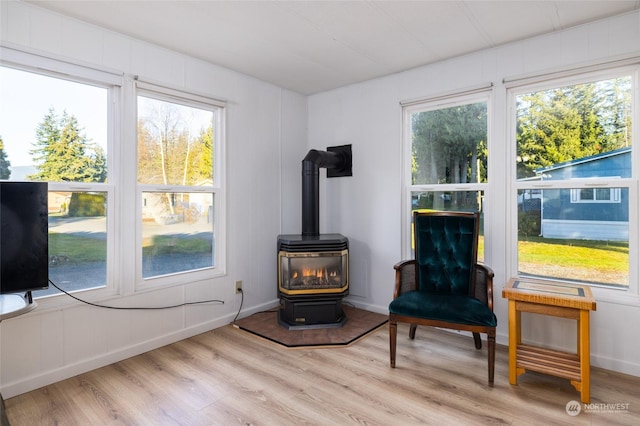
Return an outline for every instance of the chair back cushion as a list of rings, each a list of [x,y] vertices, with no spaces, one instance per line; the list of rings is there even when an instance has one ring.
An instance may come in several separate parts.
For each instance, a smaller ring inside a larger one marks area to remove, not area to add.
[[[461,212],[414,212],[414,244],[418,290],[432,293],[469,295],[475,278],[474,267],[477,260],[477,249],[479,213]]]

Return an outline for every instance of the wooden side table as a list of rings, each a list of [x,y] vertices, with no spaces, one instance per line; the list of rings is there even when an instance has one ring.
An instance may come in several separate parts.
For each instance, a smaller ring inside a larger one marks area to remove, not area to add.
[[[517,386],[517,377],[529,370],[569,379],[571,383],[580,393],[582,403],[590,403],[590,338],[589,315],[591,310],[596,310],[596,303],[589,287],[575,284],[512,278],[503,289],[502,297],[508,299],[509,345],[509,383]],[[525,312],[573,319],[577,320],[577,354],[569,353],[521,343],[521,312]]]

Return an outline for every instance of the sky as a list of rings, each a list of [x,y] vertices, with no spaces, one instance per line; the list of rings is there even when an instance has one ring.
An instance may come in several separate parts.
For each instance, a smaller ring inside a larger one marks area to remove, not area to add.
[[[27,166],[34,165],[29,152],[36,137],[35,130],[52,106],[60,117],[65,110],[70,115],[75,116],[85,136],[101,146],[107,153],[107,89],[68,81],[4,67],[0,67],[0,135],[4,143],[5,151],[12,167]]]

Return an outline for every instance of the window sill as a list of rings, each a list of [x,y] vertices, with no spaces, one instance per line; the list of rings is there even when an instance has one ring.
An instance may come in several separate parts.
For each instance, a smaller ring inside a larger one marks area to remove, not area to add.
[[[592,287],[593,294],[597,302],[631,306],[640,306],[640,296],[632,290],[621,290],[598,287]]]

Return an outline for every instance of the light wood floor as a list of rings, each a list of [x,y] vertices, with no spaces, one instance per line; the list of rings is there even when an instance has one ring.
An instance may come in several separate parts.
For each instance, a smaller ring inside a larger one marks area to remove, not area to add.
[[[591,393],[593,404],[628,404],[628,412],[609,412],[605,409],[572,417],[566,413],[566,404],[580,396],[566,380],[528,372],[519,377],[519,386],[508,385],[507,348],[497,346],[495,387],[487,387],[486,349],[475,351],[472,338],[419,326],[415,341],[408,340],[408,328],[399,324],[397,368],[389,368],[388,331],[386,325],[347,348],[305,349],[288,349],[261,339],[230,325],[7,400],[7,414],[12,425],[261,425],[398,425],[419,424],[452,425],[498,424],[535,425],[571,424],[586,425],[640,424],[640,379],[593,368]]]

